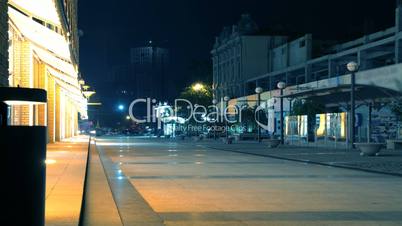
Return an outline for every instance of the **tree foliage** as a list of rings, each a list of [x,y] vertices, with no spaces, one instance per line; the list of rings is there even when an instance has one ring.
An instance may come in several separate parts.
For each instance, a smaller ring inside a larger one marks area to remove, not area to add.
[[[206,107],[212,104],[212,100],[213,96],[211,85],[204,85],[202,89],[198,90],[194,90],[192,86],[188,87],[186,87],[182,93],[181,92],[180,97],[181,99],[185,99],[189,101],[194,105],[196,104],[205,106]]]
[[[325,111],[325,106],[322,104],[313,102],[312,100],[306,100],[298,99],[293,102],[291,115],[314,115],[322,113],[326,112]]]

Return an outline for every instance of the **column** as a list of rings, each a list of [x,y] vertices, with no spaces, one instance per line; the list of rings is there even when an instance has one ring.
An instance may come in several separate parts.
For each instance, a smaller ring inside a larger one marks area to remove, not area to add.
[[[305,67],[305,83],[311,82],[312,78],[312,65],[310,64],[306,64]]]
[[[63,110],[61,109],[62,107],[62,100],[60,86],[56,84],[55,87],[56,92],[55,93],[55,103],[56,101],[55,108],[55,141],[61,141],[62,137],[62,114]]]
[[[55,127],[56,119],[56,86],[54,78],[50,75],[48,75],[47,94],[47,118],[48,138],[48,143],[52,143],[56,141],[55,136],[56,138],[56,125]]]
[[[14,74],[14,78],[13,85],[28,88],[33,88],[32,64],[33,66],[32,58],[32,54],[31,47],[29,42],[18,38],[13,39],[14,42],[13,49],[13,53],[14,51],[12,62],[13,60],[13,66],[12,70]],[[33,114],[32,116],[33,109],[31,105],[23,105],[21,106],[14,106],[12,112],[12,124],[17,125],[33,125]]]

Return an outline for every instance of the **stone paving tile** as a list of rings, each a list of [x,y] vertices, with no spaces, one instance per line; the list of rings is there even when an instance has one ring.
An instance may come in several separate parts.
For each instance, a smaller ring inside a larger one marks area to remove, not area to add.
[[[402,151],[399,150],[395,151],[383,150],[380,152],[380,156],[369,157],[365,156],[360,156],[360,153],[356,150],[334,149],[333,148],[311,147],[282,146],[272,149],[268,148],[266,144],[259,144],[255,142],[240,142],[232,145],[222,144],[221,142],[209,141],[203,141],[192,145],[199,145],[216,149],[242,152],[260,155],[264,155],[296,160],[322,163],[335,166],[341,166],[359,169],[375,171],[400,175],[402,176]]]
[[[108,156],[104,154],[104,148],[98,145],[97,149],[99,152],[100,158],[104,167],[109,183],[113,196],[115,202],[118,209],[121,220],[124,225],[145,225],[143,226],[151,225],[155,226],[159,225],[163,225],[162,221],[159,217],[146,202],[142,197],[132,185],[122,172],[119,171],[120,164],[113,163]]]
[[[166,225],[315,225],[398,225],[402,220],[402,200],[400,194],[402,183],[393,177],[389,176],[314,164],[262,157],[262,153],[270,152],[258,144],[243,144],[229,145],[236,150],[247,150],[260,154],[252,155],[219,150],[228,146],[210,142],[191,143],[181,142],[177,143],[167,140],[157,140],[125,139],[128,145],[124,145],[118,138],[98,143],[109,167],[109,180],[113,181],[111,187],[117,197],[117,201],[129,208],[124,210],[128,214],[124,218],[132,220],[133,224],[127,225],[153,225],[147,219],[158,218]],[[343,156],[337,151],[313,150],[315,154],[321,156]],[[283,154],[296,155],[301,149],[294,147],[284,149]],[[304,158],[310,156],[309,149],[302,151]],[[220,148],[206,148],[212,144]],[[125,204],[124,199],[132,204]],[[355,158],[361,158],[357,153]],[[145,207],[146,211],[141,211]]]
[[[85,173],[88,147],[88,138],[84,137],[79,137],[54,144],[49,144],[47,148],[47,159],[55,160],[54,164],[48,164],[46,172],[46,209],[45,213],[46,225],[56,226],[73,225],[78,225],[81,207]]]

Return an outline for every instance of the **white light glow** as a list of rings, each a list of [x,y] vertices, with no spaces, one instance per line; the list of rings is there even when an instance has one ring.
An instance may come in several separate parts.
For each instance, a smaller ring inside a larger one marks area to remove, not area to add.
[[[10,100],[8,101],[4,101],[4,103],[10,106],[23,105],[32,105],[47,104],[45,103],[39,102],[23,101],[14,101]]]
[[[46,165],[51,165],[56,163],[57,161],[53,159],[46,159],[45,162]]]

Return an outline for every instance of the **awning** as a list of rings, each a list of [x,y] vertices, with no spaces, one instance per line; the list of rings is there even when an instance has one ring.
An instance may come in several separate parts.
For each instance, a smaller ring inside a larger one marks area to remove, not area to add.
[[[16,26],[23,36],[34,44],[55,54],[59,57],[67,60],[71,60],[69,45],[63,36],[51,30],[40,24],[33,21],[33,20],[17,11],[9,7],[9,17],[12,23]]]
[[[10,0],[10,2],[9,3],[24,11],[30,12],[30,14],[43,20],[51,22],[56,25],[61,25],[60,20],[58,16],[57,11],[54,0]]]

